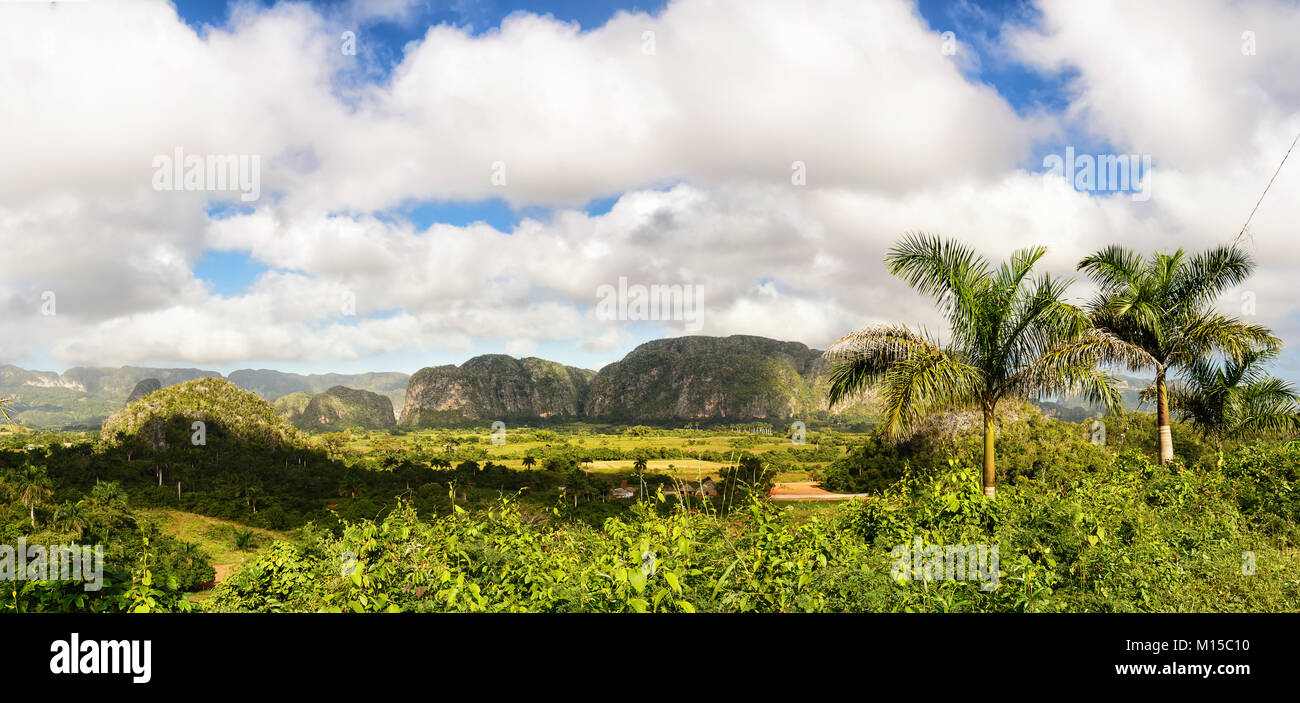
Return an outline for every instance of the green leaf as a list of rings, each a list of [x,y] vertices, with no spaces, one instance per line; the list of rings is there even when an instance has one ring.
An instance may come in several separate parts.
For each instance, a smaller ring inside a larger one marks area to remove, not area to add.
[[[677,577],[674,573],[665,571],[664,576],[665,580],[668,584],[675,592],[680,594],[682,591]]]

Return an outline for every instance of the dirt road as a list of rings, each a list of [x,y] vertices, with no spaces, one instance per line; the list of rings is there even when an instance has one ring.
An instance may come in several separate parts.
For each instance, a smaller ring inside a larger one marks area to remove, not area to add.
[[[853,498],[865,497],[869,494],[837,494],[822,489],[817,482],[789,482],[775,484],[770,494],[771,500],[786,502],[821,501],[835,501]]]

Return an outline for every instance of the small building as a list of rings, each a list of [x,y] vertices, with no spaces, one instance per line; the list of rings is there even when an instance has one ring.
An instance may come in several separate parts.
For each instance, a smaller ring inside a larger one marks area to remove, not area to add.
[[[718,494],[718,490],[715,483],[712,481],[711,477],[706,477],[701,484],[700,489],[700,495],[707,497],[716,497]]]

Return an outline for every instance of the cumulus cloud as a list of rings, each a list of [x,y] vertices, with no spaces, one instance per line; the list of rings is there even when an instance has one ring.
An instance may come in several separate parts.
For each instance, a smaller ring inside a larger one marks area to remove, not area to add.
[[[1090,250],[1117,240],[1141,250],[1202,247],[1233,236],[1300,123],[1296,8],[1277,3],[1098,5],[1051,1],[979,40],[1003,62],[1016,60],[1068,85],[1069,106],[1059,114],[1022,114],[974,76],[979,64],[944,55],[941,38],[907,2],[785,2],[678,0],[656,15],[623,12],[591,30],[522,12],[483,35],[441,25],[410,46],[387,78],[357,82],[358,68],[339,48],[338,22],[352,10],[355,22],[410,21],[411,2],[349,5],[328,18],[306,5],[237,6],[228,25],[195,33],[165,1],[0,5],[0,149],[8,157],[0,175],[0,302],[8,329],[0,353],[11,359],[47,354],[68,364],[352,360],[398,350],[473,352],[485,341],[524,356],[553,341],[617,357],[644,334],[694,334],[682,321],[604,320],[594,311],[602,284],[699,285],[704,292],[703,334],[758,334],[823,346],[858,326],[888,319],[939,327],[937,312],[885,271],[880,258],[902,231],[920,229],[963,238],[996,259],[1030,243],[1050,246],[1045,268],[1066,276]],[[1081,193],[1045,178],[1028,157],[1048,139],[1076,139],[1155,156],[1151,201]],[[1263,266],[1252,283],[1260,321],[1297,335],[1290,226],[1299,216],[1300,168],[1284,171],[1251,227]],[[150,161],[180,145],[188,153],[261,155],[262,199],[215,215],[212,200],[240,205],[236,194],[153,191]],[[506,233],[482,224],[419,226],[393,214],[398,205],[491,198],[545,209]],[[215,294],[192,270],[206,249],[244,253],[267,269],[241,293]],[[583,203],[617,195],[608,213],[587,214]],[[39,314],[46,290],[58,295],[57,316]],[[1256,55],[1242,55],[1242,31],[1257,32]]]
[[[1041,22],[1007,31],[1012,49],[1025,63],[1053,75],[1071,75],[1072,99],[1062,120],[1113,145],[1121,152],[1152,155],[1154,162],[1152,209],[1139,230],[1112,229],[1111,238],[1140,249],[1201,248],[1236,236],[1286,149],[1300,130],[1300,47],[1293,39],[1300,30],[1300,8],[1291,3],[1261,1],[1198,3],[1091,3],[1086,6],[1061,0],[1040,1]],[[1281,172],[1250,226],[1249,240],[1261,265],[1255,277],[1241,290],[1228,293],[1223,309],[1238,314],[1241,293],[1247,290],[1257,295],[1259,321],[1273,326],[1287,339],[1300,335],[1294,299],[1295,262],[1300,252],[1291,233],[1300,214],[1300,169],[1293,161]],[[1284,360],[1292,377],[1300,376],[1300,363],[1289,354]]]

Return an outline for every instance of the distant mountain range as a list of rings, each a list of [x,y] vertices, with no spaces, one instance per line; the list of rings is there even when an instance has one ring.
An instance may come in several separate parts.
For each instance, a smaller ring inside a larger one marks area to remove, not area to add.
[[[270,370],[237,370],[226,379],[276,405],[278,413],[302,429],[384,428],[395,423],[408,427],[463,425],[496,421],[581,420],[652,423],[704,421],[821,420],[833,417],[864,422],[873,417],[866,399],[831,410],[826,403],[829,367],[821,351],[799,343],[739,335],[726,337],[689,336],[648,341],[598,372],[537,358],[516,359],[505,355],[481,355],[462,364],[427,367],[410,376],[399,372],[303,375]],[[0,396],[17,396],[11,406],[16,419],[33,426],[98,428],[103,419],[122,408],[128,399],[179,383],[222,374],[198,369],[116,368],[73,368],[62,374],[25,370],[9,364],[0,368]],[[1045,411],[1066,420],[1081,420],[1096,413],[1082,398],[1040,401]],[[1127,408],[1137,408],[1139,394],[1150,380],[1121,376],[1120,388]]]
[[[281,397],[274,402],[275,412],[300,429],[319,431],[336,431],[360,427],[366,429],[386,429],[396,424],[392,401],[388,396],[370,391],[337,386],[320,393],[295,392]]]
[[[621,360],[594,372],[536,358],[515,359],[504,355],[478,356],[461,365],[424,368],[410,378],[400,423],[411,428],[501,420],[558,419],[655,423],[702,421],[822,419],[832,416],[868,420],[870,411],[858,402],[832,412],[825,403],[828,367],[822,359],[822,352],[797,342],[784,342],[761,337],[737,335],[726,337],[691,336],[654,340],[640,345]]]
[[[291,393],[303,392],[313,394],[321,393],[337,386],[370,391],[386,396],[391,400],[394,407],[402,407],[410,375],[399,372],[372,372],[357,374],[338,374],[334,373],[303,375],[262,369],[258,370],[238,370],[230,373],[227,379],[240,387],[257,393],[270,402]]]
[[[1048,399],[1035,402],[1048,415],[1067,421],[1077,422],[1097,415],[1102,409],[1089,403],[1086,399],[1079,397],[1068,397],[1059,399]],[[1122,397],[1125,410],[1143,409],[1152,412],[1152,404],[1148,402],[1145,407],[1141,406],[1140,396],[1143,390],[1152,384],[1153,379],[1129,376],[1122,374],[1115,374],[1118,380],[1116,386]]]
[[[166,369],[128,366],[119,368],[77,367],[62,373],[26,370],[12,365],[0,366],[0,397],[16,396],[11,406],[15,419],[25,424],[41,427],[98,429],[105,418],[121,409],[139,385],[141,391],[156,389],[148,379],[158,380],[157,387],[165,387],[204,377],[223,377],[220,372],[197,369]],[[408,374],[392,372],[351,374],[319,374],[305,375],[269,370],[249,370],[233,371],[227,379],[239,387],[256,393],[269,402],[291,393],[317,394],[336,386],[372,391],[387,397],[397,408],[403,405]]]

